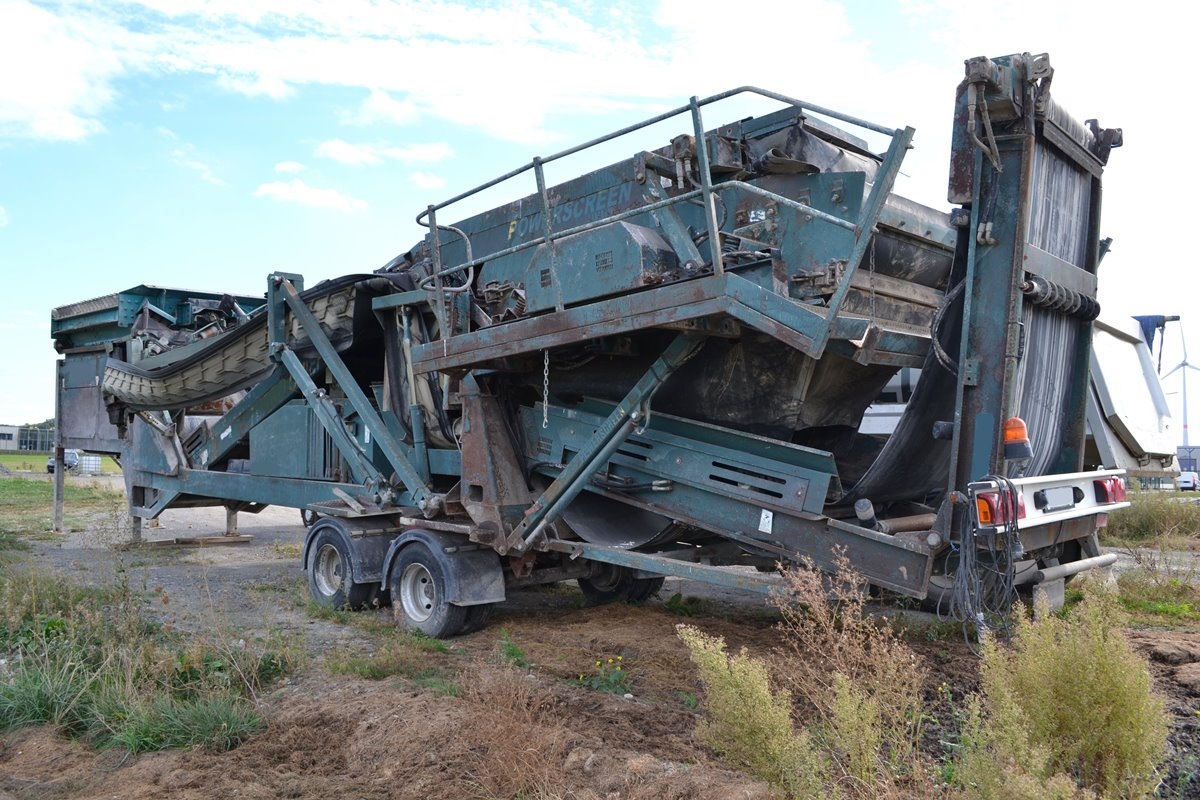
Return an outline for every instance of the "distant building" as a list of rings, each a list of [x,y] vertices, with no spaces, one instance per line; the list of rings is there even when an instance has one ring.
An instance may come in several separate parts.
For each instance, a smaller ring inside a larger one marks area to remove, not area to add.
[[[0,452],[16,451],[37,452],[51,452],[55,445],[55,437],[56,433],[54,428],[40,428],[28,426],[0,425]]]
[[[1200,458],[1200,446],[1181,446],[1177,448],[1177,460],[1179,469],[1183,471],[1198,472],[1197,465]]]

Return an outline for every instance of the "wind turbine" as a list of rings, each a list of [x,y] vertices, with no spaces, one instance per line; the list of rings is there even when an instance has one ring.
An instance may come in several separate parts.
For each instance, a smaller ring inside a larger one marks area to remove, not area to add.
[[[1182,416],[1183,444],[1185,448],[1189,446],[1188,431],[1188,403],[1187,380],[1188,370],[1195,370],[1200,371],[1200,367],[1190,364],[1187,357],[1186,338],[1183,334],[1182,323],[1180,323],[1181,341],[1183,356],[1182,361],[1161,377],[1166,379],[1176,372],[1181,372],[1183,409]]]

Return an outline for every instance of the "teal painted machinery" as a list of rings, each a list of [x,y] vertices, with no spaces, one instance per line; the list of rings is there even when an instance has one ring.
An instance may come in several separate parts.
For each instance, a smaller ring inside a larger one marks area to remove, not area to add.
[[[391,600],[402,623],[440,637],[477,629],[509,588],[574,578],[590,601],[646,599],[671,575],[768,592],[776,565],[805,562],[832,570],[840,552],[872,584],[904,595],[946,603],[967,620],[1010,602],[1020,584],[1052,586],[1102,562],[1094,537],[1107,512],[1127,504],[1119,470],[1081,471],[1091,323],[1097,313],[1100,176],[1121,131],[1076,123],[1052,101],[1048,58],[1028,54],[970,61],[956,104],[948,214],[898,196],[891,189],[914,135],[750,86],[710,97],[517,169],[421,213],[430,235],[377,271],[305,287],[297,274],[269,275],[265,301],[223,298],[218,324],[143,301],[135,315],[93,319],[81,303],[55,311],[53,332],[72,380],[60,384],[64,418],[100,402],[110,429],[79,420],[67,444],[121,455],[135,518],[153,518],[168,508],[207,503],[245,511],[276,503],[302,508],[308,528],[302,559],[314,598],[335,606]],[[547,186],[545,164],[672,118],[687,130],[664,144],[558,185]],[[887,443],[858,433],[867,406],[901,367],[921,367],[921,380]],[[455,203],[526,173],[535,192],[452,225],[444,222]],[[783,108],[709,130],[701,115],[732,95],[754,95]],[[214,296],[183,293],[193,309]]]

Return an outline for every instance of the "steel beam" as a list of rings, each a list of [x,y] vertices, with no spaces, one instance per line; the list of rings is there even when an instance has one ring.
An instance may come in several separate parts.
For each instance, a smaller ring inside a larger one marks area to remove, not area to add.
[[[408,458],[402,445],[389,431],[326,335],[315,317],[301,298],[291,282],[278,273],[270,278],[271,287],[281,292],[294,317],[298,320],[346,397],[349,404],[373,433],[377,444],[418,508],[429,514],[436,513],[437,500],[434,492]],[[306,372],[297,368],[301,362],[281,342],[277,342],[284,359],[290,353],[294,362],[288,369],[304,390],[301,374],[311,384]],[[355,443],[351,448],[369,465]],[[362,473],[379,475],[372,465]]]

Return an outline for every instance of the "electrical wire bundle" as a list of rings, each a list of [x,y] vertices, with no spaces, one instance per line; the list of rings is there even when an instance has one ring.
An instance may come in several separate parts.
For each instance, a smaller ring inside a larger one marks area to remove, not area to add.
[[[998,511],[999,524],[989,532],[981,533],[975,525],[965,528],[958,549],[959,561],[950,602],[950,615],[964,623],[964,636],[969,640],[969,626],[973,625],[981,641],[995,624],[1003,635],[1008,633],[1009,621],[1008,614],[1016,598],[1016,563],[1024,554],[1018,527],[1018,490],[1008,478],[990,474],[982,482],[990,482],[999,488],[998,496],[1003,507]]]

